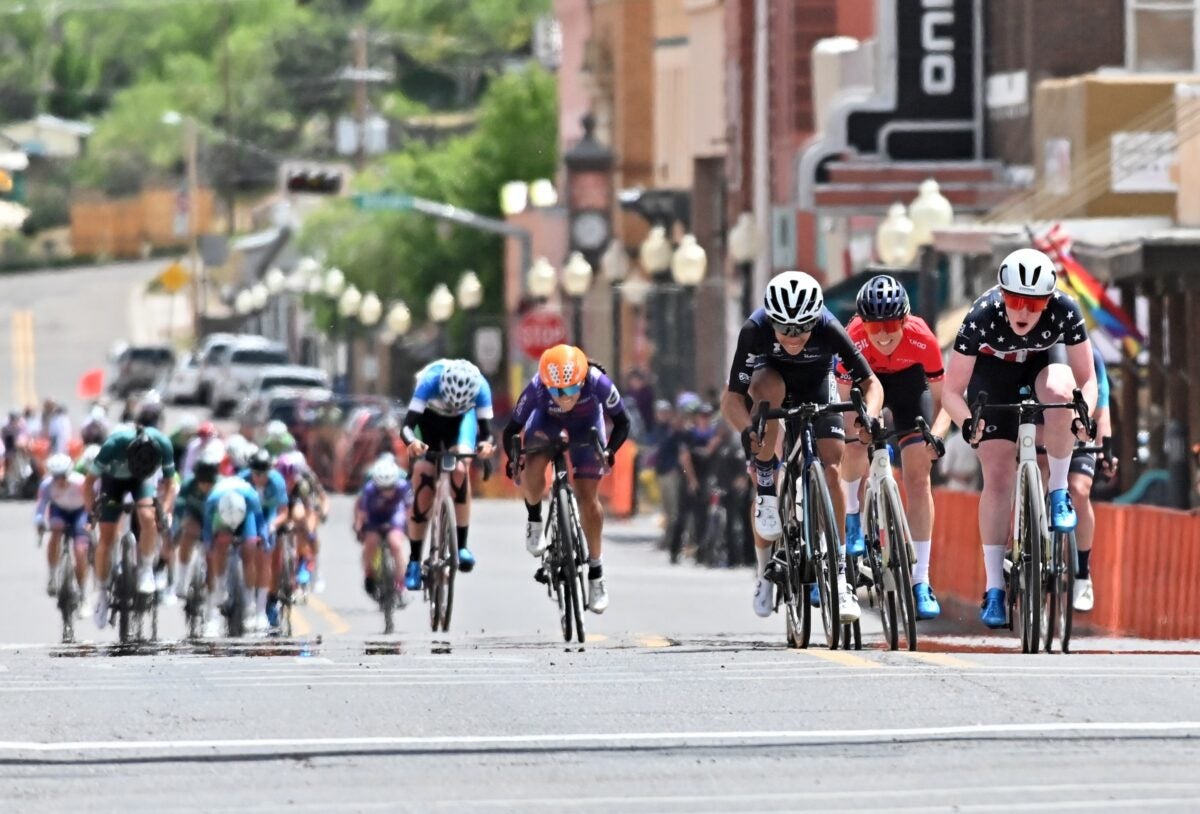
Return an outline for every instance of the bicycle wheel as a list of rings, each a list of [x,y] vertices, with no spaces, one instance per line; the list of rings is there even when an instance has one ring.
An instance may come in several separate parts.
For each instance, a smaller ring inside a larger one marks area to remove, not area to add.
[[[840,535],[836,528],[834,511],[823,468],[818,462],[808,468],[806,482],[807,490],[804,508],[808,521],[806,525],[813,552],[817,559],[818,590],[821,598],[821,615],[829,649],[837,650],[840,642],[841,625],[838,607],[838,570]]]
[[[1018,600],[1018,618],[1023,652],[1029,654],[1038,652],[1040,648],[1040,625],[1043,611],[1042,604],[1042,558],[1043,548],[1042,529],[1044,525],[1040,476],[1031,465],[1022,470],[1019,494],[1022,510],[1019,534],[1020,558],[1014,565],[1017,572]]]
[[[229,638],[237,638],[244,635],[245,598],[244,589],[245,582],[240,551],[238,547],[231,546],[228,553],[228,562],[226,570],[226,587],[228,593],[226,626]]]
[[[118,615],[118,623],[119,641],[123,644],[130,642],[134,598],[136,595],[136,543],[131,533],[127,531],[121,540],[120,568],[117,575]]]
[[[276,587],[276,598],[279,605],[279,629],[280,635],[286,638],[292,636],[292,629],[291,610],[294,598],[292,588],[296,562],[294,537],[292,532],[285,532],[280,535],[277,545],[281,546],[281,562]]]
[[[590,609],[590,599],[588,579],[585,575],[585,567],[590,573],[590,566],[587,565],[589,554],[586,543],[586,537],[583,531],[577,502],[572,491],[569,495],[571,525],[575,545],[576,575],[576,590],[579,601],[576,607],[576,639],[578,643],[583,644],[586,638],[584,615],[583,611]]]
[[[573,619],[570,615],[569,603],[564,572],[562,549],[563,545],[560,539],[560,526],[558,520],[557,500],[551,499],[549,506],[548,524],[546,528],[549,538],[547,551],[542,560],[542,568],[546,578],[548,592],[557,604],[561,631],[565,642],[570,640],[573,629]]]
[[[908,650],[915,651],[917,646],[915,601],[911,581],[912,565],[910,555],[912,549],[911,534],[895,482],[887,482],[881,499],[886,508],[888,541],[888,562],[892,571],[896,597],[897,627],[904,632]]]
[[[433,620],[433,631],[448,631],[452,611],[455,579],[459,567],[455,516],[453,503],[446,495],[438,507],[440,539],[435,545],[438,550],[437,557],[438,580],[435,584],[432,604],[436,609],[436,617]],[[431,615],[435,613],[431,607]]]
[[[191,575],[191,582],[188,588],[185,606],[185,614],[187,619],[188,637],[192,639],[199,639],[203,633],[206,590],[205,558],[200,555],[198,547],[194,547],[192,552]]]
[[[1059,534],[1055,546],[1061,550],[1062,568],[1059,575],[1060,612],[1058,617],[1060,629],[1060,647],[1062,653],[1068,653],[1073,629],[1073,614],[1074,588],[1078,558],[1076,533]]]
[[[62,643],[70,643],[74,641],[74,614],[79,602],[79,594],[75,579],[74,540],[64,540],[58,569],[59,575],[58,606],[60,610],[62,622]]]
[[[569,488],[564,486],[557,491],[555,497],[557,503],[558,541],[560,552],[560,562],[564,587],[564,605],[566,611],[563,624],[564,639],[569,642],[576,631],[583,632],[583,599],[580,587],[580,564],[577,560],[577,541],[575,535],[576,530],[570,507]],[[578,641],[582,644],[583,638],[581,634]]]
[[[377,582],[378,600],[384,616],[384,635],[391,635],[394,631],[394,614],[396,602],[395,567],[389,542],[384,536],[379,543],[380,562]]]

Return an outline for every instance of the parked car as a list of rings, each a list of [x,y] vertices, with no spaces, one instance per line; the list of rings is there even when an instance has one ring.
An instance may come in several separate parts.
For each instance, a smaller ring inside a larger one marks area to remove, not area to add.
[[[186,353],[180,357],[167,382],[164,395],[167,400],[175,404],[195,403],[199,399],[200,391],[200,353]]]
[[[332,389],[329,374],[320,368],[297,365],[280,365],[263,368],[249,384],[245,394],[252,397],[277,388],[287,388],[299,390],[316,389],[325,391]]]
[[[282,387],[270,389],[250,396],[239,405],[235,415],[240,426],[253,429],[250,434],[242,433],[258,443],[263,442],[262,434],[270,421],[281,420],[297,440],[303,442],[303,429],[312,422],[318,405],[329,401],[333,396],[332,391],[308,388],[302,389]]]
[[[114,373],[110,386],[111,393],[119,398],[125,398],[131,393],[156,387],[165,376],[170,373],[175,363],[175,351],[168,345],[156,345],[127,345],[116,348],[112,358]]]
[[[216,365],[216,375],[214,376],[210,404],[215,416],[222,417],[228,415],[249,390],[251,384],[264,368],[289,364],[286,348],[282,345],[259,337],[253,339],[240,339],[231,344],[222,352]]]
[[[215,333],[206,336],[198,352],[199,362],[199,378],[197,398],[201,404],[210,404],[215,382],[220,374],[219,365],[224,354],[234,343],[244,339],[257,339],[257,335],[247,334]]]

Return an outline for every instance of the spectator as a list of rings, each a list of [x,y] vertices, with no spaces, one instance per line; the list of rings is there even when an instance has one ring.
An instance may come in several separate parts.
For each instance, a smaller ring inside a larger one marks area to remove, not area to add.
[[[39,414],[34,406],[27,406],[24,411],[24,421],[25,431],[31,436],[41,436],[43,426]]]
[[[46,434],[50,447],[50,454],[68,454],[72,435],[72,427],[66,406],[62,404],[54,404],[51,417],[47,426]]]
[[[635,404],[643,425],[647,429],[652,429],[654,424],[654,407],[655,395],[654,386],[645,372],[636,368],[631,370],[626,374],[621,391],[627,402]]]
[[[719,441],[712,423],[713,405],[697,400],[689,406],[690,425],[682,434],[679,455],[679,467],[681,474],[679,492],[679,509],[670,539],[670,559],[672,564],[677,564],[682,552],[684,536],[690,522],[693,542],[697,542],[703,533],[708,507],[706,490],[711,460]]]
[[[647,434],[646,444],[650,450],[646,464],[653,468],[663,511],[662,526],[665,530],[662,547],[667,548],[669,537],[678,509],[678,488],[679,474],[678,465],[680,430],[673,407],[668,400],[655,401],[655,425]]]

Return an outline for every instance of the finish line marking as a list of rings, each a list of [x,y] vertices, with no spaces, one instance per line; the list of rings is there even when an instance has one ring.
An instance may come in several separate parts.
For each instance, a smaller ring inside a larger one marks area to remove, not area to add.
[[[955,726],[846,730],[767,730],[682,732],[585,733],[419,737],[411,736],[179,740],[42,742],[30,741],[0,741],[0,752],[74,752],[201,749],[251,749],[274,748],[367,747],[541,746],[579,744],[634,743],[675,745],[729,741],[747,742],[900,740],[917,738],[992,735],[1041,735],[1083,733],[1161,733],[1194,731],[1200,736],[1200,722],[1046,722]]]

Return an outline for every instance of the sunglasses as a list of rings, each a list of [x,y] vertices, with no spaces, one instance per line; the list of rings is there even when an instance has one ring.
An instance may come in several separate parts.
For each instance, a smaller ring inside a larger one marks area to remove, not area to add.
[[[1050,296],[1028,296],[1011,293],[1012,292],[1002,291],[1002,297],[1005,304],[1009,309],[1020,311],[1027,311],[1037,313],[1042,312],[1047,306]]]
[[[582,388],[582,383],[571,386],[559,388],[557,387],[549,387],[548,389],[551,395],[556,398],[567,398],[578,394]]]
[[[903,329],[904,319],[886,319],[888,320],[868,321],[864,321],[863,326],[866,333],[874,335],[885,333],[892,333]]]
[[[786,337],[795,338],[811,333],[816,326],[818,320],[814,320],[801,324],[784,324],[776,322],[772,320],[771,325],[774,331],[779,334]]]

